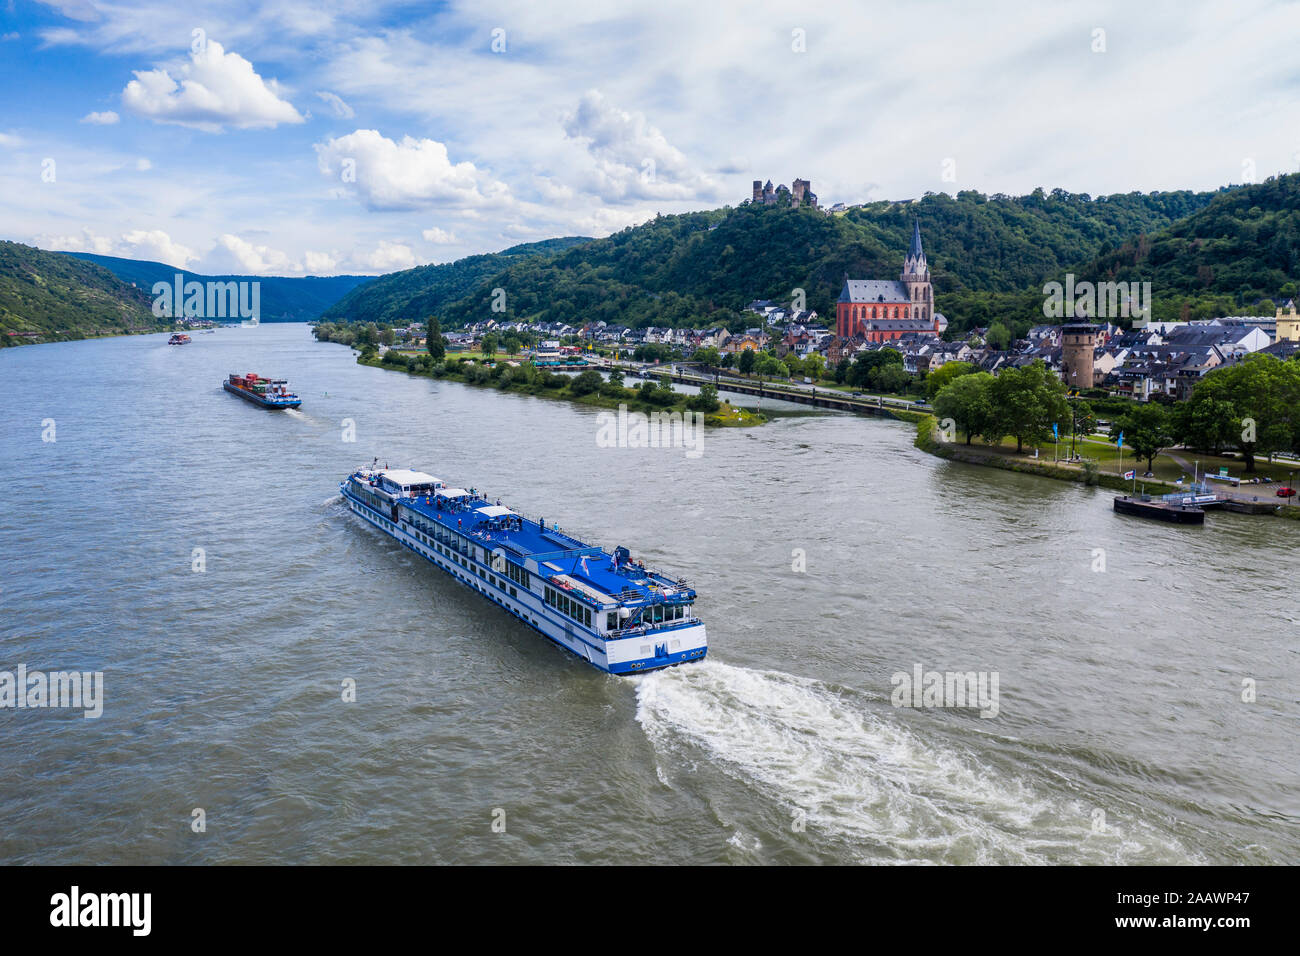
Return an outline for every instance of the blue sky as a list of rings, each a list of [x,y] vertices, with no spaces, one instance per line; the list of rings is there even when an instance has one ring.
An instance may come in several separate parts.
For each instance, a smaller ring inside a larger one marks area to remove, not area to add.
[[[751,179],[810,178],[823,203],[912,198],[929,191],[1028,192],[1038,185],[1092,193],[1214,187],[1296,170],[1300,161],[1295,36],[1300,35],[1300,6],[1292,3],[941,3],[529,2],[420,3],[277,0],[207,3],[0,0],[0,239],[170,262],[199,271],[289,275],[386,272],[558,235],[604,235],[663,213],[733,204],[748,197]]]

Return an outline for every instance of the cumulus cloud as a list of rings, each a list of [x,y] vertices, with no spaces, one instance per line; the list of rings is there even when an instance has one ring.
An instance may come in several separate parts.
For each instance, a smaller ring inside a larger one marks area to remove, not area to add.
[[[420,263],[409,246],[388,240],[381,240],[377,248],[368,253],[353,254],[351,261],[362,271],[385,273],[414,267]]]
[[[234,274],[252,274],[257,275],[278,274],[301,271],[285,252],[265,245],[257,245],[236,235],[227,233],[219,236],[215,249],[204,258],[205,266]]]
[[[422,231],[422,237],[427,241],[436,244],[455,244],[458,240],[454,233],[442,229],[437,227],[433,227]]]
[[[679,199],[710,198],[717,193],[717,185],[711,178],[693,169],[684,154],[670,143],[658,129],[650,125],[643,113],[626,111],[613,106],[598,90],[591,90],[582,96],[576,109],[564,117],[563,128],[567,136],[584,144],[596,165],[592,185],[599,196],[609,202],[645,199]]]
[[[110,125],[118,123],[120,118],[117,112],[110,110],[101,112],[93,111],[82,118],[80,122],[95,125]]]
[[[36,244],[40,247],[56,251],[88,252],[125,258],[161,262],[181,269],[198,258],[190,248],[175,241],[163,230],[134,230],[121,234],[115,238],[96,234],[90,228],[84,228],[80,234],[60,236],[56,235],[45,235],[36,237]]]
[[[160,230],[135,230],[122,235],[122,241],[130,252],[126,257],[131,258],[160,261],[173,266],[181,267],[198,258],[191,249],[172,240],[167,232]]]
[[[135,71],[136,78],[128,83],[122,94],[123,104],[132,111],[161,123],[169,123],[217,133],[228,126],[241,129],[274,127],[282,123],[301,123],[305,120],[282,95],[275,80],[264,80],[249,61],[234,52],[226,53],[218,42],[209,40],[190,54],[189,60],[176,69],[175,77],[166,69]]]
[[[214,246],[202,260],[202,271],[211,274],[284,275],[381,274],[409,268],[421,264],[409,245],[397,241],[381,240],[373,247],[357,247],[350,251],[328,250],[306,250],[297,258],[279,249],[255,242],[234,234],[227,233],[220,236]]]
[[[506,184],[494,180],[469,162],[452,163],[445,145],[432,139],[415,139],[407,135],[399,142],[384,137],[376,130],[359,129],[350,134],[315,145],[320,172],[336,181],[354,185],[363,202],[372,210],[405,210],[441,206],[453,208],[508,204],[512,199]]]
[[[84,228],[80,234],[72,235],[40,235],[35,238],[35,244],[39,247],[53,251],[72,252],[86,252],[111,256],[114,252],[114,241],[111,237],[96,235],[90,228]]]
[[[355,117],[355,112],[343,99],[333,92],[325,91],[317,91],[316,96],[326,103],[333,115],[340,118],[349,119]]]
[[[308,250],[304,254],[303,268],[306,273],[314,275],[330,274],[336,269],[337,259],[329,253],[317,252]]]

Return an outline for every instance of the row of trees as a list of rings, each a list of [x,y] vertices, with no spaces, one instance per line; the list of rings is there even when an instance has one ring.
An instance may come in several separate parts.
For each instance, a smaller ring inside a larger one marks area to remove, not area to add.
[[[966,363],[947,363],[957,367],[947,374],[949,381],[938,390],[934,399],[935,414],[941,419],[951,419],[969,444],[976,435],[993,444],[1008,435],[1016,439],[1018,453],[1022,451],[1025,443],[1039,443],[1051,440],[1053,425],[1071,422],[1072,418],[1064,382],[1039,359],[1028,366],[1004,371],[995,377],[989,373],[975,370]]]
[[[1300,361],[1283,361],[1269,355],[1248,355],[1239,363],[1210,371],[1196,386],[1189,400],[1169,406],[1156,401],[1128,406],[1112,420],[1110,436],[1147,462],[1148,472],[1160,451],[1179,444],[1201,453],[1218,455],[1230,450],[1241,454],[1247,474],[1256,471],[1256,458],[1286,451],[1300,452]],[[1006,370],[996,377],[963,363],[949,363],[929,376],[926,385],[933,390],[935,416],[953,421],[968,445],[977,436],[993,444],[1008,435],[1016,438],[1018,453],[1025,444],[1051,441],[1053,424],[1065,435],[1075,423],[1084,435],[1092,429],[1092,412],[1086,403],[1068,401],[1064,383],[1040,361],[1023,368]]]

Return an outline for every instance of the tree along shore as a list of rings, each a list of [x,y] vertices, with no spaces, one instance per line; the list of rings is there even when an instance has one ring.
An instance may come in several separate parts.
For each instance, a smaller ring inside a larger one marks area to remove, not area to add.
[[[431,378],[450,380],[503,391],[569,401],[589,406],[617,409],[621,406],[648,414],[658,412],[676,413],[699,412],[706,425],[725,427],[747,427],[765,423],[769,417],[719,400],[716,388],[708,384],[701,386],[698,395],[686,395],[673,390],[667,374],[656,380],[646,380],[634,388],[624,386],[622,372],[613,368],[606,377],[593,368],[572,376],[539,369],[526,362],[481,361],[468,357],[439,360],[428,354],[401,354],[390,350],[381,358],[375,350],[365,349],[357,357],[357,363]]]

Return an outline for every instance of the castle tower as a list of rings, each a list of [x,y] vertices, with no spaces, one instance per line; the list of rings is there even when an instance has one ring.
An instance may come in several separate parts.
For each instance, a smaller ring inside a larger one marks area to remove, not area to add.
[[[926,257],[923,250],[918,220],[914,220],[914,232],[910,248],[905,260],[903,271],[900,277],[912,304],[910,318],[933,320],[933,291]]]
[[[1064,325],[1062,329],[1063,352],[1062,357],[1062,376],[1068,389],[1091,389],[1094,385],[1094,356],[1097,340],[1097,328],[1088,322],[1073,322]]]
[[[761,202],[762,200],[763,188],[761,180],[754,180],[752,184],[753,193],[752,196],[752,202]]]

